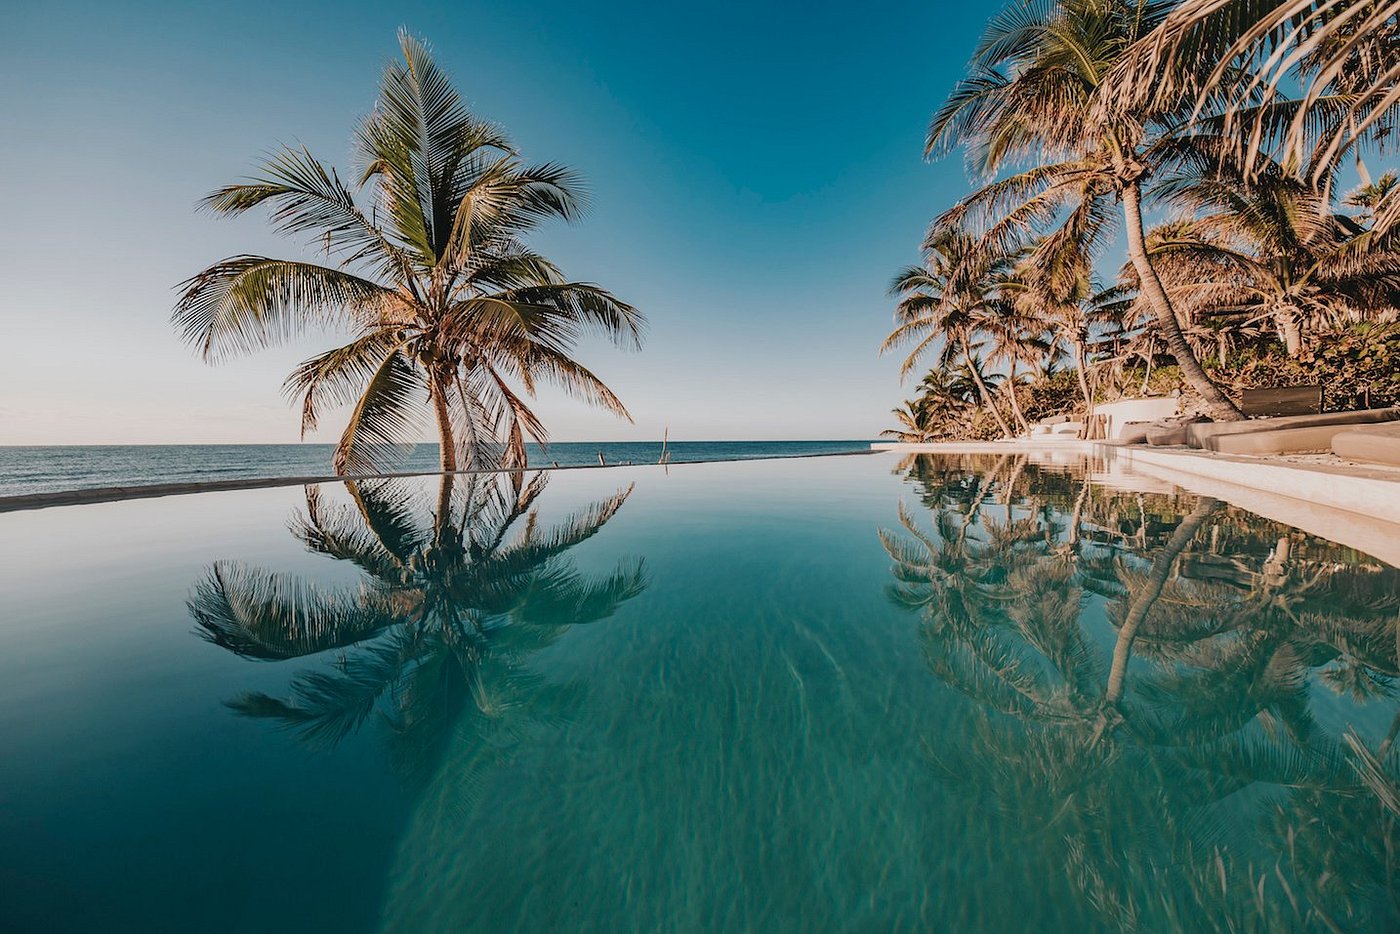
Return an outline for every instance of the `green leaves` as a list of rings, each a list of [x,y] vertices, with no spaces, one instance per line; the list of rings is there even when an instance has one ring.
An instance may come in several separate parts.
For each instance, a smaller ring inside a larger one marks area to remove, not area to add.
[[[495,689],[506,684],[521,691],[511,702],[517,709],[552,686],[529,667],[534,654],[574,626],[606,618],[643,591],[648,580],[641,560],[620,562],[611,573],[589,576],[577,572],[564,553],[595,534],[617,513],[632,491],[627,488],[553,524],[541,523],[534,508],[548,477],[540,472],[527,484],[522,475],[442,476],[435,507],[400,481],[347,481],[348,502],[333,502],[331,488],[307,487],[307,511],[292,523],[292,533],[314,553],[355,564],[362,573],[359,585],[329,589],[291,575],[230,562],[215,563],[188,602],[201,636],[250,660],[284,660],[321,654],[318,665],[293,674],[284,698],[250,691],[227,702],[240,715],[270,721],[317,747],[334,746],[379,713],[390,728],[390,740],[412,770],[429,765],[450,733],[475,717],[496,718],[506,715]]]
[[[314,327],[356,327],[375,320],[394,304],[393,293],[374,282],[343,271],[309,263],[242,254],[213,265],[184,283],[172,320],[184,340],[197,346],[204,359],[212,361],[273,346]]]
[[[376,472],[393,463],[421,431],[421,410],[433,385],[444,466],[488,467],[524,465],[526,436],[544,441],[546,431],[525,402],[539,381],[552,382],[586,403],[629,417],[620,399],[571,355],[583,335],[599,335],[626,349],[640,348],[646,321],[638,310],[595,284],[573,281],[521,240],[547,219],[574,220],[582,215],[586,196],[577,173],[557,163],[526,165],[502,131],[472,114],[422,42],[401,31],[401,59],[384,70],[377,104],[357,130],[358,192],[304,148],[282,148],[266,161],[257,177],[214,191],[203,204],[215,213],[237,215],[266,204],[275,230],[291,236],[309,236],[335,264],[322,265],[252,256],[232,256],[185,282],[173,316],[175,327],[209,361],[278,344],[313,327],[350,330],[354,340],[301,363],[283,385],[288,395],[301,401],[302,433],[315,429],[326,406],[354,405],[333,462],[337,471]]]
[[[417,435],[422,422],[422,404],[428,391],[428,380],[424,373],[399,350],[394,350],[385,357],[370,378],[352,413],[333,457],[334,470],[342,474],[371,474],[381,472],[400,461],[406,455],[409,444]]]
[[[368,639],[398,621],[388,603],[370,590],[327,590],[282,573],[267,572],[237,563],[215,563],[187,603],[202,637],[244,657],[258,659],[290,659],[314,654]]]

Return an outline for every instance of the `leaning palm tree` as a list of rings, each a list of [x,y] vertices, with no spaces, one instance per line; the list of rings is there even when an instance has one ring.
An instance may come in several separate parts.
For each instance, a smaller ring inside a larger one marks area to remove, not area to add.
[[[579,181],[571,171],[556,164],[526,165],[504,133],[471,113],[423,44],[401,32],[402,59],[385,68],[376,107],[357,129],[354,148],[360,167],[354,186],[303,148],[283,148],[268,160],[258,177],[216,190],[202,204],[218,214],[236,215],[266,204],[279,233],[312,238],[321,263],[241,254],[214,264],[185,282],[172,320],[181,333],[209,361],[274,345],[309,329],[328,326],[353,332],[351,342],[303,362],[283,387],[301,402],[303,434],[314,429],[327,406],[351,405],[349,420],[333,457],[338,473],[379,471],[420,434],[425,404],[436,422],[442,469],[524,465],[526,437],[544,443],[548,433],[526,401],[541,382],[553,383],[581,400],[628,418],[626,408],[602,381],[571,356],[578,337],[598,332],[622,346],[639,346],[645,319],[635,309],[594,284],[571,281],[523,239],[545,219],[574,220],[583,209]]]
[[[931,121],[925,154],[945,154],[961,144],[967,147],[970,164],[989,179],[1030,160],[1031,167],[986,184],[934,222],[934,230],[976,230],[976,253],[1004,254],[1035,235],[1042,235],[1030,261],[1040,264],[1073,248],[1095,254],[1114,231],[1115,201],[1121,209],[1129,256],[1140,280],[1142,296],[1153,311],[1155,328],[1213,417],[1228,420],[1242,417],[1235,405],[1210,379],[1184,336],[1176,312],[1147,252],[1142,215],[1144,184],[1172,147],[1182,107],[1177,101],[1151,101],[1135,108],[1107,111],[1094,105],[1099,86],[1131,45],[1160,21],[1166,9],[1154,0],[1045,0],[1015,5],[991,21],[977,49],[969,76],[960,82]]]
[[[943,369],[960,361],[968,366],[968,374],[976,385],[979,404],[989,409],[1006,438],[1014,434],[996,404],[980,366],[972,365],[984,326],[1001,315],[1003,301],[997,293],[1010,268],[1010,260],[972,255],[973,240],[962,231],[946,230],[924,243],[924,264],[907,268],[895,278],[889,291],[900,298],[895,311],[896,326],[880,348],[882,353],[914,342],[900,370],[901,378],[906,377],[933,346],[941,340],[934,367]]]

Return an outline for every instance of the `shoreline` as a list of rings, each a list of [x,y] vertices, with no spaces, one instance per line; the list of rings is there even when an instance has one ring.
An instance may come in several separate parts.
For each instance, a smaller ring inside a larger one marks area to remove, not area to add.
[[[0,496],[0,513],[23,511],[55,507],[206,493],[367,480],[442,476],[446,472],[430,470],[371,474],[240,478],[234,479],[84,488]],[[766,457],[714,458],[641,464],[637,463],[526,466],[519,471],[526,472],[658,467],[670,468],[697,464],[738,463],[753,461],[793,460],[820,457],[870,456],[881,452],[874,450],[777,455]],[[510,469],[498,468],[486,470],[462,470],[450,472],[455,476],[488,473],[511,473]]]

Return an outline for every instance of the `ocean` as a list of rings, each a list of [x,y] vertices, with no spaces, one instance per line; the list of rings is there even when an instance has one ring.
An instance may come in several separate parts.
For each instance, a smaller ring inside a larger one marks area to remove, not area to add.
[[[333,444],[269,444],[255,445],[0,446],[0,497],[108,487],[223,480],[330,475]],[[672,441],[667,446],[671,463],[801,456],[869,451],[870,441],[840,440],[836,441]],[[531,444],[529,453],[530,467],[597,465],[600,452],[608,465],[657,464],[662,452],[661,441],[647,442],[555,442],[546,449]],[[437,445],[420,444],[396,471],[433,471],[437,469]]]

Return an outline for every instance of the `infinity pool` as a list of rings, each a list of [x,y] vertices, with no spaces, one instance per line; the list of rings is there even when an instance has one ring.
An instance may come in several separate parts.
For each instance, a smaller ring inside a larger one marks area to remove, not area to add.
[[[1091,464],[1039,465],[1026,456],[878,456],[389,481],[207,494],[0,515],[0,915],[5,929],[57,931],[844,930],[1383,930],[1400,926],[1399,571],[1377,559],[1142,476],[1091,483]]]

